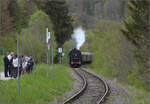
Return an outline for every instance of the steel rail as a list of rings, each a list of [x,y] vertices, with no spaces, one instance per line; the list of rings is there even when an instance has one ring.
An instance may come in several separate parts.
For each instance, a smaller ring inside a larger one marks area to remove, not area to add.
[[[83,68],[82,69],[82,70],[96,77],[100,80],[101,80],[105,87],[105,92],[101,99],[99,100],[97,104],[99,104],[103,101],[105,97],[108,93],[109,89],[107,84],[106,81],[102,80],[104,79],[102,78],[98,75],[90,71]]]
[[[80,95],[84,93],[85,90],[86,92],[87,84],[87,80],[84,75],[78,72],[77,70],[73,69],[76,73],[78,75],[79,75],[83,82],[84,83],[82,88],[75,94],[64,102],[63,104],[65,104],[70,103],[68,104],[72,103],[70,102],[80,97]],[[90,71],[83,68],[79,68],[86,73],[87,73],[95,77],[100,80],[103,84],[105,88],[105,92],[98,102],[95,104],[100,104],[104,99],[106,95],[107,95],[109,90],[108,87],[107,83],[99,76],[96,74]]]
[[[87,81],[84,75],[80,74],[74,69],[73,69],[75,73],[79,76],[80,76],[81,80],[82,78],[83,83],[82,88],[75,94],[65,101],[63,104],[66,104],[70,102],[74,99],[75,99],[80,95],[83,93],[87,86]]]

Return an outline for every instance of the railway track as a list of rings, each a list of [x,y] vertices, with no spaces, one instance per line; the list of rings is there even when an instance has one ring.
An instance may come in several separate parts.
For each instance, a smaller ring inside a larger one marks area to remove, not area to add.
[[[75,68],[77,69],[73,69],[76,73],[82,80],[82,88],[74,95],[65,101],[63,104],[99,104],[103,101],[105,96],[107,95],[108,91],[108,86],[106,82],[98,76],[97,75],[82,68]]]

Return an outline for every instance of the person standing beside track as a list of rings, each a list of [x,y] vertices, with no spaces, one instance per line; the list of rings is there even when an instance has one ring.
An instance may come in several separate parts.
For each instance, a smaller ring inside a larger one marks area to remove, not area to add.
[[[16,78],[18,73],[18,64],[19,66],[17,55],[15,55],[13,59],[13,63],[12,61],[13,67],[13,77]]]
[[[7,53],[4,58],[4,73],[5,77],[8,77],[8,69],[9,61],[7,55],[8,57]]]
[[[14,55],[14,52],[12,52],[7,56],[8,60],[8,68],[9,76],[13,77],[12,76],[12,73],[13,67],[12,63]]]

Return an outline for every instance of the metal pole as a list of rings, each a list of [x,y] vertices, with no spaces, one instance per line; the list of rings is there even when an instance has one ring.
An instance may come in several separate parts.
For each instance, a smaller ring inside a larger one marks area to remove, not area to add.
[[[3,49],[3,57],[4,55],[4,47]]]
[[[49,45],[49,69],[50,71],[50,66],[51,54],[50,56],[51,51],[50,53],[51,49]]]
[[[52,45],[52,82],[54,79],[54,47]]]
[[[17,34],[17,51],[18,63],[18,91],[20,94],[20,79],[19,66],[20,66],[19,63],[20,65],[19,52],[19,34]]]
[[[60,64],[62,64],[62,53],[59,54],[60,60]]]
[[[49,53],[48,50],[48,45],[47,48],[47,79],[48,77],[48,72],[49,64],[48,66],[49,62],[48,59],[49,61],[48,56],[49,56],[48,53]]]
[[[59,57],[60,63],[61,65],[61,55],[59,53]]]
[[[48,28],[46,28],[46,48],[47,60],[47,74],[46,72],[47,75],[46,75],[48,79],[48,71],[49,65],[48,66],[49,62],[49,56],[48,47],[49,49],[48,44]]]
[[[61,57],[59,53],[59,62],[61,65]]]

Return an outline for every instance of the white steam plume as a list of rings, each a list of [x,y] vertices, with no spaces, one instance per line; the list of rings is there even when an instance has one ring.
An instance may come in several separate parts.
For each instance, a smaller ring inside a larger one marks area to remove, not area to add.
[[[83,44],[85,41],[85,31],[81,28],[83,27],[79,27],[74,30],[74,34],[72,34],[72,38],[75,39],[76,43],[76,48],[79,49],[80,49],[80,48]]]

